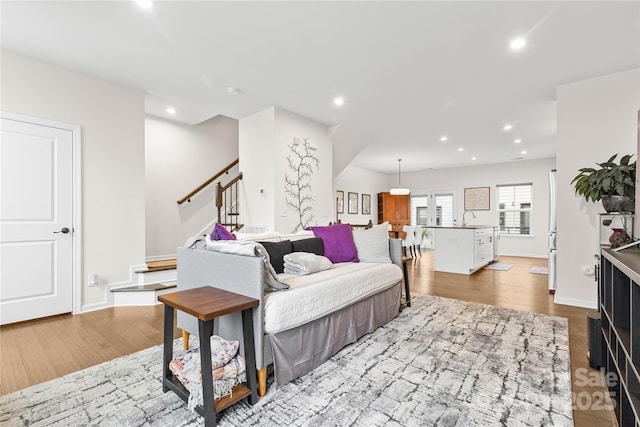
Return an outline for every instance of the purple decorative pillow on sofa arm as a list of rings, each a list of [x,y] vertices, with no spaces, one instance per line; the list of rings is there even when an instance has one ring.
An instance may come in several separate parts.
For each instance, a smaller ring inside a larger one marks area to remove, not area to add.
[[[353,238],[351,227],[349,224],[338,224],[330,226],[315,226],[307,228],[313,231],[314,235],[322,239],[324,246],[324,256],[328,258],[332,263],[345,262],[359,262],[357,251]]]
[[[223,226],[218,223],[215,223],[215,225],[210,235],[210,239],[213,240],[236,240],[236,237],[231,233]]]

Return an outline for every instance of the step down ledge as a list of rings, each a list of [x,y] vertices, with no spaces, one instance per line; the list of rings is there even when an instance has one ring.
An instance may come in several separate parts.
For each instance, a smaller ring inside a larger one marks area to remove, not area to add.
[[[177,267],[177,260],[174,258],[167,259],[152,261],[147,261],[145,265],[140,268],[134,270],[134,273],[142,274],[160,271],[175,270]]]
[[[152,284],[138,285],[128,286],[119,288],[115,288],[111,289],[111,292],[129,292],[152,291],[163,290],[177,287],[177,282],[173,281],[172,282],[156,283]]]

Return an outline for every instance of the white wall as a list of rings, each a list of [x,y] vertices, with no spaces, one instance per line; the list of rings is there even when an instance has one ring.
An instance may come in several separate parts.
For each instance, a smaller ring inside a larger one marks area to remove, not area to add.
[[[244,207],[241,211],[241,221],[249,227],[262,227],[267,230],[274,230],[287,233],[292,232],[298,221],[298,217],[294,211],[286,205],[284,188],[286,172],[292,172],[287,169],[287,157],[290,152],[288,145],[292,144],[294,138],[308,138],[318,148],[315,152],[319,160],[319,169],[313,168],[311,186],[313,199],[312,210],[314,217],[314,224],[327,224],[333,216],[332,167],[332,148],[326,127],[304,118],[278,108],[270,109],[239,120],[239,144],[240,168],[245,173],[242,184],[242,202]]]
[[[504,255],[540,257],[546,258],[548,253],[548,239],[549,189],[548,185],[549,171],[555,167],[555,158],[518,161],[489,165],[480,165],[475,167],[451,168],[402,174],[402,184],[410,188],[412,195],[423,195],[436,192],[453,192],[455,217],[458,224],[462,224],[464,188],[481,187],[490,187],[490,211],[475,211],[475,219],[468,213],[465,221],[469,224],[498,225],[496,197],[496,186],[507,184],[533,183],[533,212],[531,220],[531,228],[532,236],[503,236],[500,243],[500,253]],[[387,186],[397,185],[397,175],[388,175]]]
[[[388,175],[353,166],[348,166],[336,177],[334,186],[335,190],[339,190],[344,192],[345,202],[344,214],[340,214],[339,217],[342,223],[361,224],[366,224],[371,220],[373,224],[377,224],[377,194],[380,192],[388,191]],[[347,205],[348,192],[353,192],[358,193],[358,214],[348,214],[348,203]],[[367,194],[371,195],[371,211],[370,215],[366,215],[362,214],[362,194]],[[332,210],[334,217],[330,220],[335,222],[335,206]]]
[[[555,301],[559,303],[590,307],[595,307],[597,303],[597,286],[592,275],[584,275],[581,269],[595,265],[594,254],[599,252],[597,241],[597,213],[604,212],[600,204],[588,203],[581,197],[575,195],[570,182],[581,167],[587,167],[606,160],[614,154],[637,154],[637,122],[640,105],[640,70],[636,69],[561,86],[557,89],[557,145],[558,187],[558,286]]]
[[[318,168],[313,166],[309,192],[313,199],[311,203],[313,219],[310,225],[326,225],[333,219],[333,212],[334,198],[332,188],[333,177],[332,172],[332,144],[326,127],[310,120],[278,108],[275,108],[275,133],[277,157],[275,182],[276,186],[275,209],[276,209],[275,224],[276,230],[291,233],[299,222],[299,216],[296,211],[287,206],[285,191],[285,173],[294,178],[295,172],[288,168],[287,158],[291,152],[289,147],[295,138],[302,140],[307,137],[316,149],[312,154],[319,160]]]
[[[238,174],[238,166],[234,167],[228,175],[224,175],[192,198],[190,202],[179,205],[175,202],[238,158],[238,121],[224,116],[218,116],[194,126],[185,125],[156,117],[148,116],[145,121],[146,215],[146,259],[175,257],[176,247],[184,245],[186,240],[200,231],[216,218],[217,212],[215,205],[215,188],[218,181],[224,185]]]
[[[129,266],[143,262],[145,257],[144,92],[93,77],[3,49],[1,65],[1,107],[3,111],[77,125],[82,127],[82,278],[82,309],[107,304],[109,295],[106,291],[108,283],[129,282]],[[88,288],[86,283],[88,273],[100,274],[102,286]]]
[[[261,227],[269,231],[275,231],[275,198],[276,190],[275,186],[276,160],[275,137],[275,109],[272,108],[239,120],[239,148],[240,170],[245,171],[241,185],[241,199],[240,222],[249,227]]]
[[[355,131],[339,124],[334,126],[329,129],[329,136],[332,141],[333,153],[333,172],[335,176],[340,175],[364,147],[365,149],[370,140],[369,136],[363,133]]]

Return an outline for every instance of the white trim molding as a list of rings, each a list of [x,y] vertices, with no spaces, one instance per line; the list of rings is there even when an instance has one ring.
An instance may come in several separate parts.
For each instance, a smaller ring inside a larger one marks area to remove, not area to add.
[[[591,309],[597,309],[597,303],[593,301],[589,300],[576,299],[572,298],[567,298],[561,297],[556,294],[554,298],[554,304],[558,304],[581,307]]]

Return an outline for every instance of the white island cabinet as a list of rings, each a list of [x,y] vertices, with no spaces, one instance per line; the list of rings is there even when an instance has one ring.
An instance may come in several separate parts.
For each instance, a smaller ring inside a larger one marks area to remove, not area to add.
[[[495,260],[497,256],[497,245],[495,245],[495,227],[489,226],[468,225],[457,227],[433,227],[434,237],[435,260],[434,265],[435,271],[439,271],[469,275]]]

